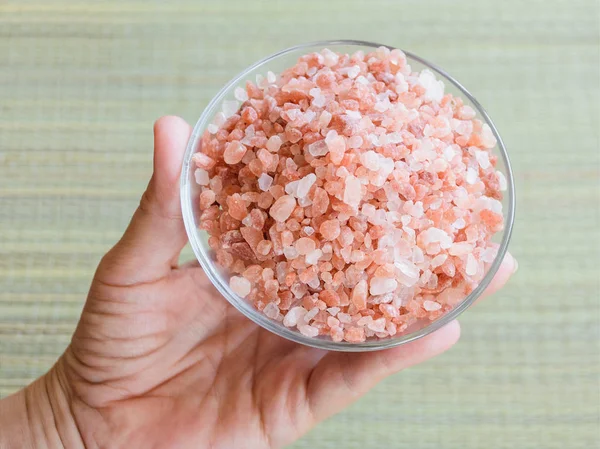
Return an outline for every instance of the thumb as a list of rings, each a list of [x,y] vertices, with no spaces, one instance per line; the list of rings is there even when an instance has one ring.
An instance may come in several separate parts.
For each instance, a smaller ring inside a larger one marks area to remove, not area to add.
[[[154,126],[154,155],[153,174],[129,225],[120,241],[106,254],[99,266],[95,277],[106,284],[124,286],[154,281],[168,274],[177,263],[178,256],[186,241],[186,236],[181,213],[179,195],[179,178],[184,152],[192,129],[181,117],[167,116],[157,120]]]

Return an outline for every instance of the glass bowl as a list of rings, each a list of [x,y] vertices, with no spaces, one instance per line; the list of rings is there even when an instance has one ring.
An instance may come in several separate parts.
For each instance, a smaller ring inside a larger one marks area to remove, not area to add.
[[[504,214],[504,229],[495,235],[492,240],[499,244],[497,255],[479,285],[455,307],[435,320],[423,326],[386,339],[372,339],[361,343],[335,342],[327,337],[307,337],[294,329],[285,327],[282,323],[271,319],[258,310],[248,301],[238,296],[230,289],[226,275],[212,260],[206,231],[198,229],[199,208],[198,201],[200,190],[194,179],[194,165],[192,161],[193,154],[198,152],[202,135],[211,123],[216,113],[220,111],[224,101],[233,101],[235,87],[244,86],[247,80],[255,81],[257,73],[264,76],[270,71],[278,73],[295,64],[300,56],[327,48],[335,52],[351,54],[359,50],[370,52],[381,46],[395,48],[375,43],[349,40],[332,40],[297,45],[269,56],[255,63],[239,74],[223,87],[206,107],[195,126],[187,146],[183,162],[180,185],[181,189],[181,202],[186,231],[194,253],[209,279],[226,300],[252,321],[275,334],[298,343],[322,349],[355,352],[378,350],[389,348],[410,342],[433,332],[453,320],[470,306],[480,295],[490,282],[499,268],[508,246],[514,221],[515,203],[514,181],[507,152],[499,133],[487,113],[474,97],[456,80],[443,70],[415,55],[405,52],[407,58],[414,72],[427,68],[434,72],[445,83],[445,91],[462,98],[465,104],[475,109],[480,119],[489,125],[497,141],[496,147],[491,151],[499,157],[496,169],[503,173],[507,181],[507,188],[502,201]]]

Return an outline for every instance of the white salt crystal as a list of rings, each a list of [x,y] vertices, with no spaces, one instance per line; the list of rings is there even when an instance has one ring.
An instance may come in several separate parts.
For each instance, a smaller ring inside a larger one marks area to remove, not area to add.
[[[320,286],[320,281],[318,277],[313,277],[307,284],[308,286],[313,289],[318,289]]]
[[[272,319],[277,319],[279,315],[280,311],[276,304],[272,302],[271,302],[264,307],[263,312],[266,316]]]
[[[321,90],[320,88],[316,87],[309,90],[309,95],[313,97],[314,98],[322,95]]]
[[[295,197],[298,197],[297,193],[299,182],[299,180],[295,180],[297,181],[292,181],[286,184],[285,188],[285,192],[289,195],[291,195]]]
[[[356,78],[356,82],[364,85],[368,85],[369,83],[368,79],[361,75]]]
[[[370,286],[369,290],[371,295],[381,295],[387,293],[393,292],[397,288],[398,284],[395,279],[380,277],[375,277],[371,279]]]
[[[307,311],[304,307],[294,307],[288,311],[284,318],[283,322],[284,326],[288,327],[292,327],[296,325],[306,315]]]
[[[477,272],[478,267],[478,263],[472,253],[471,253],[467,255],[466,265],[465,270],[467,275],[472,276],[476,274]]]
[[[348,147],[352,149],[359,148],[363,145],[363,140],[361,136],[355,135],[348,139]]]
[[[506,178],[502,172],[498,171],[496,171],[496,174],[498,178],[499,186],[500,191],[506,191],[507,189],[507,182]]]
[[[346,114],[350,119],[359,120],[362,118],[362,114],[358,111],[350,110],[346,110]]]
[[[373,149],[361,154],[360,159],[363,166],[370,170],[375,171],[379,170],[380,165],[379,156]]]
[[[435,75],[429,69],[425,69],[420,72],[418,79],[418,83],[425,89],[424,99],[434,102],[440,102],[444,94],[444,85],[442,81],[436,79]]]
[[[239,276],[234,276],[230,278],[229,284],[232,291],[237,295],[243,298],[249,294],[251,290],[251,285],[250,281],[243,277]]]
[[[326,309],[329,314],[333,316],[335,316],[339,313],[341,309],[338,307],[331,307]]]
[[[194,173],[196,183],[200,185],[204,186],[208,185],[210,180],[208,172],[206,170],[199,168],[197,168]]]
[[[236,87],[234,91],[234,96],[238,101],[243,102],[247,101],[248,99],[248,95],[245,89],[241,87]]]
[[[438,303],[433,301],[427,300],[426,299],[423,303],[423,306],[424,310],[429,311],[435,311],[440,310],[442,306]]]
[[[307,147],[308,151],[313,157],[317,157],[326,155],[329,151],[329,149],[325,141],[324,140],[320,140],[318,141],[308,145]]]
[[[235,114],[238,111],[239,107],[239,102],[235,100],[225,100],[222,104],[222,111],[226,118],[228,118]]]
[[[316,176],[314,173],[310,173],[298,181],[298,185],[296,190],[296,194],[298,198],[305,198],[313,184],[316,182]]]
[[[354,79],[355,78],[359,75],[360,71],[360,67],[356,65],[353,66],[348,69],[348,70],[347,74],[350,79]]]
[[[345,178],[345,187],[343,197],[343,201],[347,204],[351,206],[356,208],[360,203],[362,199],[361,192],[361,184],[360,180],[352,175],[350,175]]]
[[[319,310],[317,307],[314,307],[304,315],[303,320],[307,323],[309,322],[318,314]]]
[[[209,124],[207,127],[207,131],[211,134],[216,134],[219,129],[219,128],[217,125],[213,124]]]
[[[462,218],[458,218],[452,225],[454,228],[459,230],[465,228],[466,224],[465,220]]]
[[[315,231],[313,230],[315,229],[310,226],[307,226],[303,228],[304,231],[307,236],[313,235]]]
[[[452,239],[446,232],[441,229],[435,227],[431,227],[421,233],[422,238],[425,245],[432,243],[440,243],[440,246],[445,249],[449,248],[452,244]]]
[[[292,246],[288,247],[286,247],[283,249],[283,253],[285,257],[289,260],[292,260],[298,257],[298,253],[296,249]]]
[[[276,82],[276,76],[272,71],[268,71],[267,74],[267,82],[270,84],[272,84]]]
[[[267,191],[271,186],[273,182],[273,178],[267,174],[266,173],[262,173],[260,177],[258,179],[258,185],[261,191]]]
[[[497,141],[490,127],[486,122],[482,127],[481,134],[481,138],[483,147],[486,148],[490,149],[494,147],[495,146]]]
[[[472,185],[473,183],[474,185],[477,180],[478,176],[478,172],[470,166],[467,170],[467,173],[465,178],[467,183]]]
[[[282,139],[277,135],[272,135],[267,141],[266,146],[267,150],[274,153],[278,152],[282,144]]]
[[[318,328],[308,325],[300,325],[302,324],[298,325],[298,329],[302,335],[304,335],[308,337],[316,337],[319,333],[319,332]]]
[[[323,254],[322,250],[317,248],[309,253],[305,256],[305,261],[307,265],[315,265],[319,260]]]
[[[491,164],[490,165],[489,155],[487,151],[483,151],[477,150],[475,152],[475,156],[476,160],[481,168],[485,170],[485,169],[489,168]]]
[[[324,128],[328,125],[332,118],[332,114],[324,109],[319,118],[319,126],[320,128]]]

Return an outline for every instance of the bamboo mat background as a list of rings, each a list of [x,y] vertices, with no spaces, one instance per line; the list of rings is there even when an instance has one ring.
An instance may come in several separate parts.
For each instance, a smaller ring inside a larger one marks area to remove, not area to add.
[[[316,429],[293,447],[298,448],[536,448],[585,449],[600,446],[599,240],[599,5],[595,0],[415,1],[169,1],[0,1],[0,396],[6,396],[46,371],[69,342],[97,261],[122,233],[151,172],[152,122],[162,114],[179,114],[193,123],[222,84],[250,63],[267,54],[299,42],[330,38],[365,39],[405,48],[441,65],[463,82],[482,103],[494,119],[510,151],[516,175],[518,203],[517,221],[511,250],[519,260],[521,269],[504,291],[464,315],[462,343],[444,356],[387,380],[357,404]]]

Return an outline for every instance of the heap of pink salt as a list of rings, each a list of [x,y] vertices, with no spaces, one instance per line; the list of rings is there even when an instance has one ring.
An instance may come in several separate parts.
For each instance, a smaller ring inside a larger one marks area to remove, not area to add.
[[[231,291],[253,303],[265,315],[308,336],[328,336],[334,341],[361,342],[370,337],[384,338],[400,334],[414,323],[436,319],[456,305],[478,284],[498,251],[489,239],[504,226],[500,199],[507,180],[496,169],[496,157],[489,151],[497,144],[491,129],[476,118],[474,110],[445,91],[431,71],[412,72],[402,51],[379,48],[374,53],[336,54],[327,49],[301,57],[296,65],[277,76],[272,73],[235,91],[237,102],[227,102],[203,136],[199,151],[194,156],[196,181],[200,184],[200,228],[207,231],[216,262],[229,271]]]

